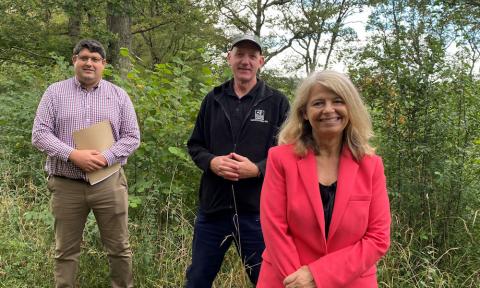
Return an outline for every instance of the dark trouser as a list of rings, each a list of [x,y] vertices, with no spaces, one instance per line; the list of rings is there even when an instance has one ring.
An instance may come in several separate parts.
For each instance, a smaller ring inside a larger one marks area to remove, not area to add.
[[[132,256],[128,239],[128,202],[127,183],[122,169],[103,181],[92,186],[88,183],[55,176],[49,177],[48,186],[52,193],[52,208],[55,219],[55,236],[56,240],[55,255],[55,288],[70,288],[75,287],[75,282],[81,243],[84,228],[89,212],[93,211],[99,228],[102,241],[107,251],[110,267],[111,286],[115,288],[122,288],[133,287],[132,272]]]
[[[200,211],[197,216],[194,229],[194,236],[192,246],[192,263],[188,269],[186,276],[187,279],[186,288],[210,288],[221,266],[226,252],[233,241],[244,265],[250,281],[255,285],[258,279],[261,262],[261,255],[265,247],[258,214],[239,215],[238,218],[233,214],[227,214],[211,216],[207,215]]]

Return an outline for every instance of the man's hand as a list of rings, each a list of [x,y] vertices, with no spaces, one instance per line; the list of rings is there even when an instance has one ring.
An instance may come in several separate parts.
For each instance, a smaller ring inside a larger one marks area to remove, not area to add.
[[[238,162],[238,168],[237,172],[239,176],[239,179],[252,178],[257,177],[259,174],[259,168],[252,162],[246,157],[240,155],[235,153],[231,153],[231,158]]]
[[[315,283],[312,275],[308,267],[309,266],[303,266],[300,268],[295,272],[286,277],[283,282],[285,288],[315,288],[317,287]]]
[[[239,181],[239,175],[238,171],[239,167],[239,163],[232,159],[231,153],[229,155],[217,156],[212,159],[210,163],[210,169],[217,175],[227,180],[234,181]]]
[[[103,155],[99,151],[93,150],[80,150],[74,149],[69,156],[69,160],[73,162],[77,166],[85,172],[92,172],[100,169],[108,165],[107,161]]]

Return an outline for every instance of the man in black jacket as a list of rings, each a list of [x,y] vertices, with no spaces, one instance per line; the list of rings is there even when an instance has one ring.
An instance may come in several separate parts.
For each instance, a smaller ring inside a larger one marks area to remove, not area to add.
[[[234,242],[251,282],[256,285],[258,277],[264,245],[259,218],[260,193],[264,174],[268,149],[276,144],[276,135],[287,115],[289,107],[288,100],[282,93],[269,87],[261,80],[257,78],[257,72],[265,63],[259,38],[251,35],[241,35],[234,40],[227,56],[227,60],[233,73],[233,78],[212,90],[203,100],[194,129],[187,145],[191,156],[196,165],[203,171],[199,191],[200,205],[195,224],[192,248],[192,263],[187,271],[187,288],[210,288],[221,266],[225,254],[232,242]]]

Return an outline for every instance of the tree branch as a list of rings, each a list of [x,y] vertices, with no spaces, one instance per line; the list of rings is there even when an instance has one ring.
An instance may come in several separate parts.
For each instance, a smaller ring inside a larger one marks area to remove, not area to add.
[[[291,38],[289,40],[287,44],[278,49],[271,53],[267,56],[266,62],[275,56],[279,54],[285,50],[292,46],[293,42],[294,41],[301,38],[299,34],[295,35]]]
[[[277,5],[283,5],[288,3],[292,1],[293,0],[277,0],[273,1],[269,3],[268,2],[267,0],[264,5],[264,9]]]
[[[37,57],[52,60],[56,60],[52,57],[38,54],[20,47],[13,46],[10,48],[16,50],[21,51],[32,56],[36,56]]]
[[[30,62],[14,59],[11,57],[6,58],[0,57],[0,62],[5,63],[11,62],[15,63],[29,66],[38,67],[42,66],[42,65],[32,62]]]
[[[162,26],[169,24],[169,22],[163,22],[165,23],[160,23],[156,25],[154,25],[150,27],[134,31],[131,32],[132,36],[134,34],[143,33],[154,30]]]

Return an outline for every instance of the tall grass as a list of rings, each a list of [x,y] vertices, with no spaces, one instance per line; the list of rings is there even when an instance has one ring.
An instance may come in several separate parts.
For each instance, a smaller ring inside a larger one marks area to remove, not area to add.
[[[473,243],[463,246],[450,247],[444,252],[439,252],[439,249],[432,245],[421,246],[419,243],[430,239],[423,239],[422,234],[407,226],[402,224],[401,218],[395,213],[393,219],[392,231],[394,236],[388,253],[381,261],[378,266],[380,286],[385,287],[439,287],[480,287],[480,267],[479,248]],[[468,226],[463,226],[465,235],[470,232]],[[475,224],[475,215],[469,224],[473,227]],[[478,243],[478,239],[473,241]]]
[[[0,161],[0,241],[0,287],[53,287],[53,267],[54,245],[53,219],[49,210],[49,195],[44,182],[40,185],[34,185],[31,179],[21,180],[14,176],[20,171],[31,168],[20,164],[14,166],[10,165],[8,156]],[[194,215],[183,202],[168,202],[162,208],[159,202],[152,198],[143,202],[140,208],[130,208],[132,215],[129,226],[134,265],[134,278],[136,287],[183,287],[185,272],[191,260],[191,244],[193,233],[192,223]],[[79,266],[78,285],[82,287],[109,287],[107,258],[102,246],[94,217],[90,214],[86,224]],[[236,288],[250,286],[243,270],[243,266],[233,246],[226,255],[223,267],[214,284],[215,288],[226,287]]]
[[[32,179],[15,177],[23,170],[31,168],[21,165],[10,165],[8,156],[0,161],[0,271],[0,287],[53,287],[53,259],[54,249],[53,220],[49,210],[49,196],[45,185],[34,185]],[[134,256],[134,270],[136,287],[182,287],[184,283],[184,276],[191,259],[192,223],[194,213],[182,202],[168,202],[160,208],[159,202],[152,198],[142,203],[141,207],[131,208],[130,231],[130,238]],[[380,287],[479,287],[480,279],[480,261],[478,257],[478,247],[470,246],[450,247],[447,251],[440,254],[437,248],[430,245],[419,247],[419,233],[401,223],[401,217],[395,214],[392,229],[394,235],[389,253],[378,265]],[[109,287],[107,258],[101,244],[94,218],[90,217],[87,222],[84,235],[78,280],[80,287]],[[233,245],[228,252],[221,270],[213,286],[217,288],[251,287]],[[464,234],[472,233],[472,227],[477,227],[476,214],[464,224]]]

